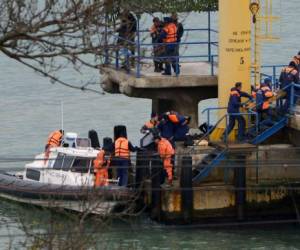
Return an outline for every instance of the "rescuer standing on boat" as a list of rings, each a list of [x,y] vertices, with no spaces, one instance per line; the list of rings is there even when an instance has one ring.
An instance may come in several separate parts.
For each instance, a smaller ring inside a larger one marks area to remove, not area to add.
[[[235,121],[237,120],[238,124],[238,141],[243,141],[245,136],[245,120],[243,116],[238,114],[240,114],[240,109],[243,105],[241,101],[241,97],[245,97],[250,99],[250,100],[254,99],[248,93],[241,91],[242,87],[242,83],[238,81],[235,85],[235,87],[231,89],[227,111],[229,115],[229,123],[222,137],[224,139],[225,139],[224,135],[229,135],[233,129],[235,125]],[[235,115],[230,115],[230,114],[234,114]]]
[[[124,135],[116,139],[114,143],[114,149],[115,155],[114,161],[117,167],[117,178],[119,178],[119,186],[127,186],[128,180],[128,169],[131,163],[130,158],[130,152],[134,152],[138,149],[132,145],[128,140],[126,136]]]
[[[172,185],[173,177],[173,171],[172,156],[174,156],[175,152],[175,151],[171,144],[167,139],[163,138],[156,134],[154,137],[155,144],[157,145],[157,149],[160,156],[163,162],[163,165],[167,175],[168,184]]]
[[[110,164],[110,160],[107,160],[105,159],[106,153],[104,149],[101,149],[97,155],[96,159],[93,161],[95,178],[94,186],[96,187],[103,186],[107,186],[108,184],[108,168]]]
[[[62,130],[57,130],[55,131],[54,131],[49,134],[47,142],[45,148],[45,156],[44,163],[48,160],[50,152],[50,148],[54,147],[58,147],[62,144],[61,143],[64,133],[64,131]]]
[[[173,21],[174,25],[175,24],[177,28],[177,38],[176,53],[177,59],[176,57],[176,62],[178,65],[178,74],[180,71],[179,59],[179,55],[180,45],[181,39],[184,33],[184,29],[182,23],[181,24],[178,20],[178,16],[177,13],[173,13],[171,17]]]

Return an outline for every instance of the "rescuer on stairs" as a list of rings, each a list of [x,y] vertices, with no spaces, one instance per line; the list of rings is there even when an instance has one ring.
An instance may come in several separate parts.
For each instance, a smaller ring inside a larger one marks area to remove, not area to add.
[[[261,83],[260,87],[256,92],[256,99],[257,111],[259,115],[259,119],[260,123],[262,120],[267,125],[272,125],[272,111],[270,107],[270,103],[271,99],[274,95],[274,94],[271,89],[270,85],[271,83],[271,79],[267,78],[266,78],[263,83]]]
[[[222,137],[222,140],[228,139],[224,136],[228,136],[234,128],[236,119],[238,123],[238,140],[239,142],[243,142],[245,137],[245,125],[246,123],[244,118],[242,115],[238,115],[240,114],[240,108],[244,105],[241,101],[241,97],[245,97],[251,100],[253,99],[252,96],[245,92],[241,91],[242,87],[242,83],[238,81],[235,85],[235,87],[231,89],[230,94],[227,111],[229,115],[229,123]]]

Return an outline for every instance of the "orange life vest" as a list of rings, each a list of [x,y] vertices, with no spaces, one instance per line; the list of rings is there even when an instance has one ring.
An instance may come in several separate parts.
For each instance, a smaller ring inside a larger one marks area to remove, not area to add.
[[[115,157],[125,158],[128,159],[130,158],[129,143],[127,139],[123,137],[119,137],[115,142]]]
[[[56,147],[60,146],[61,140],[63,135],[62,134],[59,130],[52,132],[49,136],[48,138],[47,145],[54,147]]]
[[[179,120],[177,115],[175,114],[170,114],[169,116],[168,114],[168,119],[173,123],[177,123],[175,124],[179,123]]]
[[[165,43],[176,43],[177,41],[177,26],[173,23],[169,23],[165,28],[164,26],[164,30],[167,34],[166,38],[162,41]]]
[[[270,108],[270,104],[269,99],[274,96],[273,92],[272,91],[268,86],[263,86],[265,87],[261,87],[262,92],[263,91],[265,99],[267,99],[263,102],[262,109],[265,110],[266,110]]]

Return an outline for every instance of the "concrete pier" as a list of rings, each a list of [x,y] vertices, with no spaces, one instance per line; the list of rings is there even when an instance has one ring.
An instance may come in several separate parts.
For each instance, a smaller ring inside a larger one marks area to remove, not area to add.
[[[174,110],[185,115],[190,115],[192,118],[191,127],[197,127],[198,123],[198,103],[202,100],[217,97],[218,85],[218,81],[217,76],[212,75],[211,63],[205,62],[183,62],[180,67],[181,73],[177,78],[175,75],[169,76],[164,76],[159,73],[154,73],[153,63],[143,64],[141,70],[141,75],[138,79],[135,69],[128,72],[121,69],[117,70],[114,66],[102,66],[101,69],[102,79],[101,84],[103,89],[109,93],[118,94],[124,94],[130,97],[132,97],[152,99],[152,111],[155,112],[162,113],[166,111]],[[216,73],[217,70],[214,64],[214,72]]]

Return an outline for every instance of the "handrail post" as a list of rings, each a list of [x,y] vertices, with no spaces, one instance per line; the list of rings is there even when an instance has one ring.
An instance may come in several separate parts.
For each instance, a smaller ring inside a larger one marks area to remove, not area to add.
[[[273,66],[273,87],[274,85],[273,91],[275,87],[276,88],[279,86],[276,86],[276,66]]]
[[[210,124],[210,110],[208,110],[207,118],[207,122],[208,128],[209,130]]]
[[[115,66],[118,71],[119,67],[119,48],[117,48],[116,53],[116,57]]]
[[[211,57],[211,13],[212,12],[208,11],[208,60],[209,62],[212,58]]]
[[[295,90],[294,83],[291,84],[290,99],[290,113],[294,112],[293,111],[295,96]]]
[[[210,60],[211,64],[211,76],[214,76],[214,56],[212,55]]]
[[[104,36],[105,42],[104,40],[105,44],[105,59],[104,63],[106,66],[109,62],[109,58],[108,43],[108,14],[106,10],[105,17],[105,29],[104,33],[105,37]]]
[[[225,133],[225,142],[227,148],[228,146],[228,128],[227,130],[228,126],[228,118],[230,115],[231,114],[227,114],[225,118],[227,119],[225,119],[226,121],[225,126],[226,124]]]
[[[141,54],[140,47],[140,14],[137,14],[137,42],[135,43],[137,47],[137,59],[136,70],[136,74],[137,78],[140,78],[140,58]]]

